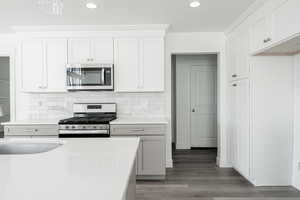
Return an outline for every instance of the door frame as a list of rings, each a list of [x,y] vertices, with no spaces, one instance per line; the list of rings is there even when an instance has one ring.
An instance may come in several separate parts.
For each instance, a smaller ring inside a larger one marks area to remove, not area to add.
[[[0,48],[0,57],[9,57],[9,64],[10,72],[9,70],[10,76],[10,121],[16,121],[16,81],[15,73],[16,75],[16,49],[14,48]]]
[[[222,137],[223,128],[223,120],[221,116],[221,104],[222,106],[221,94],[222,86],[221,88],[222,80],[224,75],[221,69],[221,66],[225,64],[220,62],[222,58],[221,52],[172,52],[170,56],[171,56],[170,61],[171,59],[171,70],[172,74],[171,83],[171,88],[174,88],[176,84],[176,79],[174,84],[173,76],[174,76],[173,72],[175,71],[175,77],[176,75],[176,70],[173,68],[176,68],[176,63],[174,66],[174,62],[173,58],[174,56],[187,55],[216,55],[217,57],[217,125],[217,145],[218,151],[216,161],[217,159],[217,165],[221,167],[228,167],[230,166],[226,163],[221,163],[221,157],[224,153],[226,154],[227,152],[223,150],[226,146],[226,142],[227,142],[225,137]],[[173,113],[171,117],[172,124],[173,124],[171,128],[172,130],[172,136],[175,131],[175,138],[177,134],[177,132],[176,128],[174,128],[174,126],[176,127],[177,123],[176,122],[176,106],[174,111],[174,106],[171,106],[171,113]],[[171,89],[171,104],[175,104],[176,105],[176,99],[174,99],[174,97],[176,98],[176,92],[174,95],[174,89]],[[190,141],[188,145],[187,143],[185,149],[190,149],[191,147]]]

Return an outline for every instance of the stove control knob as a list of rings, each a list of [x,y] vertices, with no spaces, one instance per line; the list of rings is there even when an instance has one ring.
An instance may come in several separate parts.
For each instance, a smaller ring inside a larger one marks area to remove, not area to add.
[[[86,129],[86,126],[82,126],[83,129]]]
[[[77,127],[73,126],[72,125],[72,129],[75,129]]]
[[[69,129],[69,126],[65,126],[66,129]]]
[[[92,127],[95,129],[97,129],[97,126]]]

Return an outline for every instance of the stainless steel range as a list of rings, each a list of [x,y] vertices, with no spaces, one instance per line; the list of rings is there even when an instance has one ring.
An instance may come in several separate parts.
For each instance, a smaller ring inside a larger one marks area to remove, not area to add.
[[[76,103],[73,107],[74,117],[62,120],[59,121],[59,138],[64,138],[93,137],[110,137],[110,127],[109,122],[117,118],[117,114],[116,112],[117,108],[115,103]]]

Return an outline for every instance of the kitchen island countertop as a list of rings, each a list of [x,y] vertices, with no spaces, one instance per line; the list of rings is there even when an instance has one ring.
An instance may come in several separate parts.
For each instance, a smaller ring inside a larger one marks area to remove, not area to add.
[[[139,145],[139,138],[96,138],[82,139],[59,139],[63,144],[62,146],[45,153],[21,155],[0,155],[0,199],[3,200],[97,200],[123,200],[126,195],[126,191],[135,162],[136,153]],[[51,142],[58,139],[26,139],[32,142]],[[21,140],[19,139],[1,139],[0,143],[15,142],[12,140]]]

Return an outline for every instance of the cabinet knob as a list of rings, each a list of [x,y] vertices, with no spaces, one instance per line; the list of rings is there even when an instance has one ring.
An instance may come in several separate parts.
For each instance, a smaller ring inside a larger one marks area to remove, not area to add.
[[[237,74],[233,74],[232,77],[235,78],[237,77]]]
[[[269,38],[267,38],[262,41],[265,43],[267,43],[271,41],[273,39]]]
[[[232,84],[233,87],[237,87],[237,84]]]
[[[194,107],[192,110],[193,114],[195,111]]]

